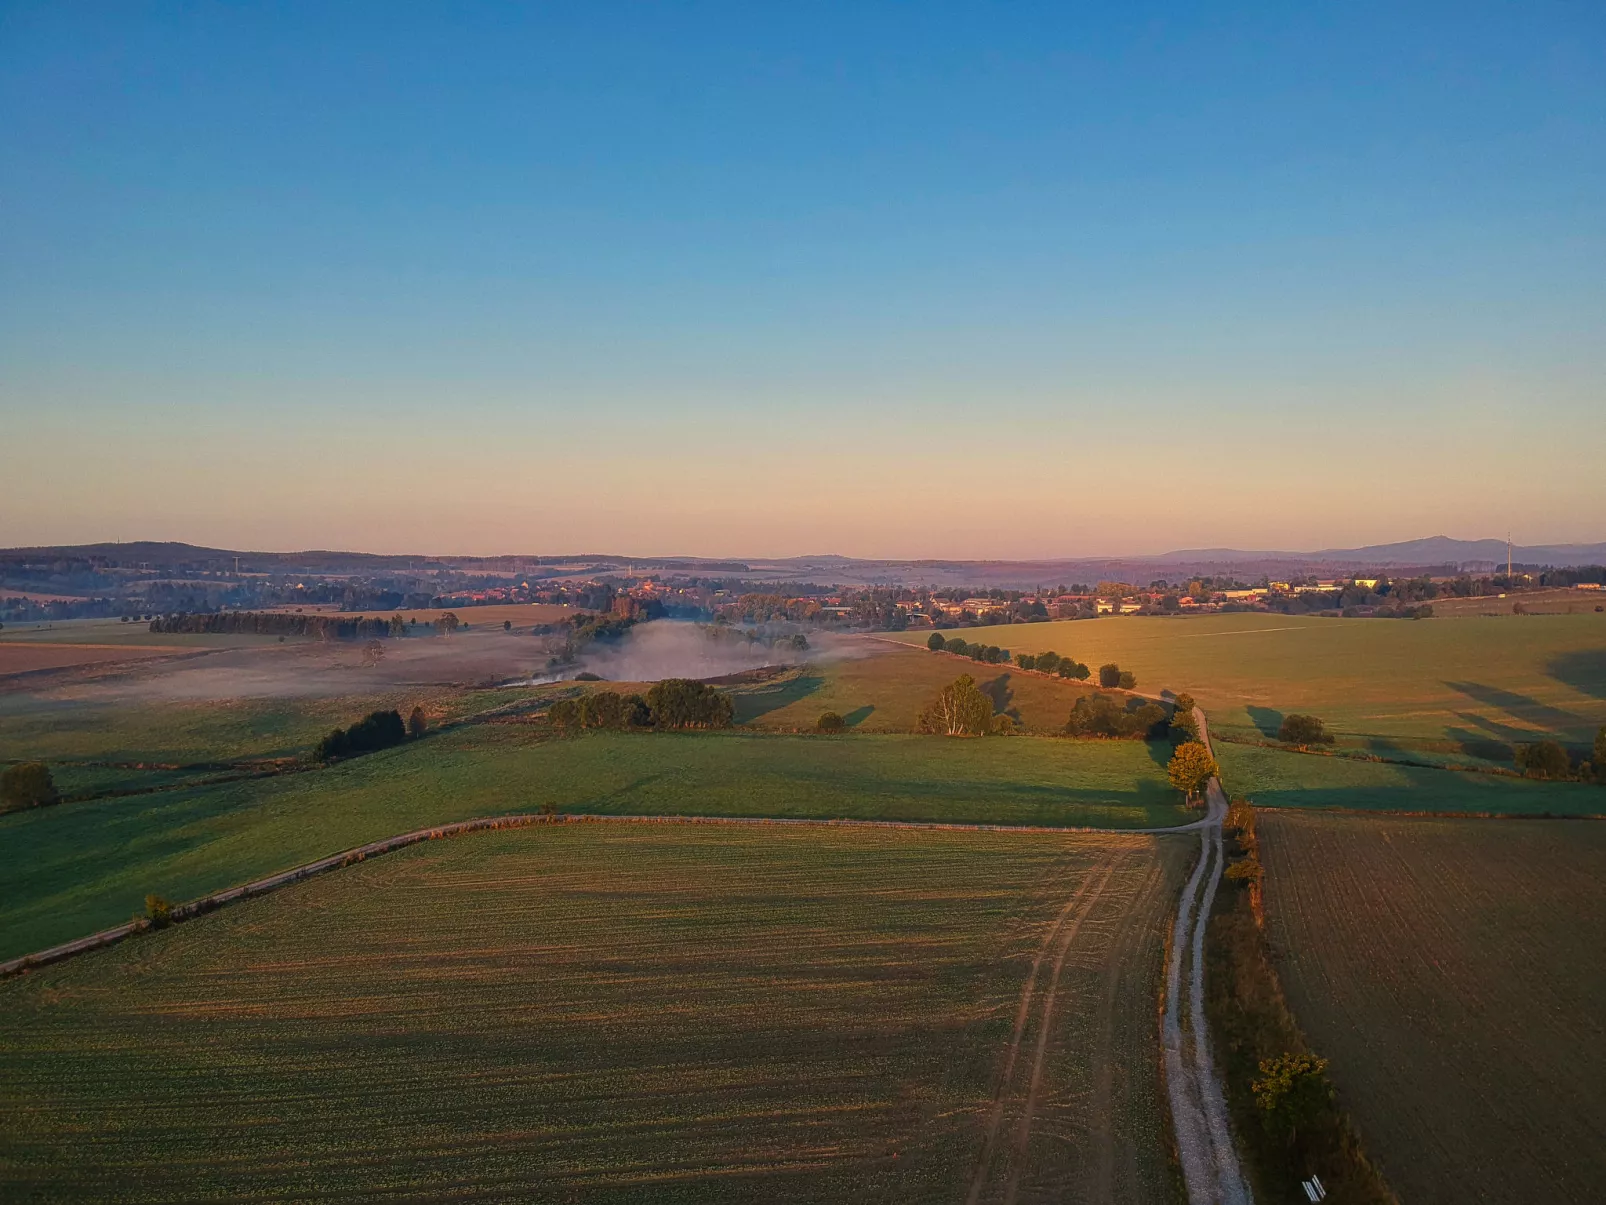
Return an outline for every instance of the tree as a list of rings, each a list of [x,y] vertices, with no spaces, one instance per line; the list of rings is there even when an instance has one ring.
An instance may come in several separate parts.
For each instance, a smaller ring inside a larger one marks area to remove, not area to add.
[[[1596,734],[1593,745],[1593,765],[1597,776],[1606,783],[1606,725],[1603,725]]]
[[[413,738],[421,737],[427,731],[427,718],[421,706],[415,706],[410,715],[407,723],[408,735]]]
[[[819,717],[816,727],[819,732],[827,734],[841,733],[846,727],[844,719],[839,713],[827,711]]]
[[[146,914],[152,928],[159,929],[168,927],[172,922],[172,904],[161,896],[154,894],[148,894],[145,901],[146,905]]]
[[[7,810],[49,805],[58,801],[59,796],[48,766],[40,762],[25,762],[8,767],[0,776],[0,805]]]
[[[624,706],[622,697],[613,691],[600,691],[586,696],[581,702],[580,717],[581,726],[587,728],[606,728],[615,729],[623,726]]]
[[[645,697],[655,725],[660,728],[720,728],[729,726],[733,718],[733,707],[730,698],[704,683],[686,679],[665,679],[655,684]]]
[[[580,704],[577,699],[559,699],[551,704],[547,711],[548,722],[553,726],[560,729],[578,728],[580,724]]]
[[[969,647],[963,638],[955,636],[948,639],[945,643],[945,648],[947,652],[963,655],[969,653]]]
[[[1515,761],[1518,769],[1530,778],[1549,779],[1569,778],[1572,769],[1569,755],[1564,747],[1554,740],[1542,740],[1530,744],[1518,745],[1515,750]]]
[[[1056,672],[1061,678],[1085,681],[1091,676],[1091,670],[1086,664],[1078,662],[1071,658],[1064,658],[1060,662]]]
[[[951,736],[978,736],[987,734],[993,727],[993,701],[979,689],[970,675],[965,674],[943,689],[936,698],[918,718],[917,725],[920,731]]]
[[[365,667],[375,667],[382,661],[385,651],[383,645],[377,640],[370,640],[363,647],[361,664]]]
[[[1036,655],[1034,669],[1046,673],[1055,673],[1058,669],[1062,660],[1058,653],[1051,651],[1047,651]]]
[[[934,632],[928,637],[927,646],[930,651],[943,651],[945,648],[945,638],[938,632]]]
[[[1121,689],[1130,691],[1135,689],[1137,684],[1137,680],[1134,673],[1130,671],[1120,671],[1116,685]]]
[[[1117,663],[1108,663],[1098,668],[1099,686],[1108,689],[1116,688],[1120,685],[1121,671]]]
[[[1332,1100],[1332,1089],[1326,1075],[1327,1061],[1314,1055],[1286,1053],[1273,1059],[1262,1060],[1259,1064],[1260,1077],[1252,1082],[1251,1091],[1266,1128],[1276,1136],[1285,1136],[1291,1146],[1296,1139],[1299,1130],[1312,1124],[1320,1117],[1322,1110]]]
[[[1164,735],[1168,718],[1164,709],[1157,704],[1148,702],[1133,706],[1114,696],[1102,693],[1096,693],[1078,699],[1073,707],[1064,729],[1065,734],[1076,737],[1094,737],[1140,739],[1155,739]]]
[[[435,625],[439,633],[444,636],[451,636],[462,624],[454,612],[448,612],[436,620]]]
[[[1023,670],[1032,670],[1037,668],[1038,659],[1035,655],[1024,653],[1015,654],[1014,660],[1016,665]]]
[[[1198,723],[1191,707],[1183,708],[1179,703],[1174,709],[1170,720],[1169,735],[1174,743],[1181,743],[1189,741],[1198,741],[1200,736]]]
[[[505,619],[503,625],[503,630],[506,632],[511,631],[512,626],[511,621]]]
[[[1279,730],[1279,738],[1282,742],[1303,746],[1317,744],[1332,743],[1334,738],[1325,731],[1323,721],[1313,715],[1289,714],[1283,720]]]
[[[1205,745],[1197,741],[1189,741],[1177,746],[1168,766],[1168,777],[1172,786],[1182,792],[1190,802],[1202,792],[1210,779],[1218,774],[1218,768]]]

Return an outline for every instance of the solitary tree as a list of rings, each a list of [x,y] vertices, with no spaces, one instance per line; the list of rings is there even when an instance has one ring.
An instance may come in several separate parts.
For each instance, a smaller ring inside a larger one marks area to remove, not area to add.
[[[59,797],[48,766],[40,762],[27,762],[8,767],[0,776],[0,804],[7,810],[55,804]]]
[[[512,625],[510,620],[504,619],[503,628],[505,632],[511,631]]]
[[[938,632],[934,632],[928,637],[927,646],[930,651],[943,651],[945,647],[945,638]]]
[[[1303,746],[1333,742],[1333,737],[1325,731],[1323,721],[1313,715],[1290,714],[1284,718],[1279,730],[1279,739],[1287,743]]]
[[[383,645],[375,638],[365,643],[362,652],[362,666],[367,667],[377,666],[382,660],[385,652]]]
[[[842,732],[845,727],[845,720],[840,714],[828,711],[820,716],[817,722],[817,730],[822,733],[833,734]]]
[[[427,718],[421,706],[415,706],[409,716],[407,727],[409,736],[415,738],[422,736],[427,729]]]
[[[1211,778],[1217,775],[1218,768],[1205,745],[1197,741],[1189,741],[1177,746],[1168,766],[1168,776],[1172,786],[1181,791],[1190,802],[1198,796]]]
[[[1275,1135],[1283,1137],[1292,1145],[1301,1129],[1308,1127],[1318,1119],[1322,1108],[1332,1100],[1332,1089],[1326,1075],[1327,1061],[1314,1055],[1286,1053],[1273,1059],[1262,1060],[1259,1064],[1260,1077],[1252,1082],[1251,1091],[1266,1128]]]
[[[974,736],[985,735],[993,728],[993,701],[975,686],[974,679],[966,673],[943,689],[917,720],[920,731],[953,736],[969,735]]]

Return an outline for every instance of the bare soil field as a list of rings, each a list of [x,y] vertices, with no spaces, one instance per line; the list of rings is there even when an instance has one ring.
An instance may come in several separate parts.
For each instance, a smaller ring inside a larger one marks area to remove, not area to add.
[[[398,614],[408,622],[415,620],[421,625],[433,623],[448,613],[455,614],[460,620],[476,628],[483,626],[500,627],[505,621],[513,623],[514,628],[556,623],[573,616],[588,613],[580,608],[557,604],[528,603],[524,604],[500,604],[447,608],[339,613],[344,617],[388,618]]]
[[[1606,1022],[1606,824],[1594,821],[1502,821],[1381,818],[1259,811],[1268,924],[1289,1004],[1315,1049],[1331,1060],[1330,1073],[1370,1152],[1403,1202],[1598,1202],[1606,1176]]]
[[[1155,1014],[1166,926],[1194,841],[1151,837],[558,825],[432,842],[0,985],[1,1196],[94,1200],[282,1199],[367,1193],[394,1199],[660,1201],[1166,1201],[1178,1198],[1160,1095]]]
[[[144,660],[172,656],[193,650],[162,644],[90,644],[0,641],[0,677],[83,666]]]

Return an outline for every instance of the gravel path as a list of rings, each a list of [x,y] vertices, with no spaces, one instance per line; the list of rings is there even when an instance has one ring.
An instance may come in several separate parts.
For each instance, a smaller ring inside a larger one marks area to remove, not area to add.
[[[1204,982],[1203,947],[1205,932],[1224,866],[1222,827],[1228,802],[1217,778],[1207,785],[1208,816],[1200,824],[1201,854],[1182,894],[1173,931],[1162,1030],[1167,1085],[1178,1151],[1190,1205],[1251,1205],[1252,1200],[1234,1148],[1224,1096],[1214,1065],[1203,1009]],[[1181,1005],[1184,955],[1188,958],[1186,1019]],[[1196,709],[1201,738],[1209,744],[1204,714]]]

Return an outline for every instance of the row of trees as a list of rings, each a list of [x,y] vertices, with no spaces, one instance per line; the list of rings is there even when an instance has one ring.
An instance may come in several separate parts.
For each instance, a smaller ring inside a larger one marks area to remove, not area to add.
[[[318,760],[326,762],[376,751],[403,743],[406,739],[422,736],[428,726],[422,707],[415,707],[405,725],[397,710],[375,711],[347,728],[335,728],[318,743],[314,755]]]
[[[1054,674],[1060,677],[1073,680],[1085,680],[1092,674],[1088,666],[1052,651],[1036,654],[1019,653],[1011,656],[1010,650],[995,645],[968,642],[961,637],[944,637],[940,632],[933,632],[927,640],[927,649],[961,655],[986,664],[1013,664],[1022,669]]]
[[[388,618],[367,618],[315,613],[267,612],[221,612],[217,613],[178,613],[152,618],[149,631],[156,634],[245,634],[310,637],[347,640],[402,637],[417,630],[417,620],[406,621],[399,613]],[[453,612],[448,612],[425,626],[441,635],[449,635],[468,626]]]
[[[1555,740],[1547,739],[1536,742],[1516,745],[1513,752],[1516,766],[1526,777],[1559,780],[1570,779],[1595,780],[1606,784],[1606,726],[1601,726],[1594,739],[1591,760],[1583,760],[1575,766],[1567,749]]]
[[[733,722],[733,707],[730,697],[703,683],[687,679],[666,679],[655,684],[646,695],[601,691],[553,703],[547,713],[549,723],[560,729],[664,730],[726,728]]]
[[[1167,738],[1170,732],[1170,717],[1164,707],[1152,701],[1125,699],[1100,692],[1077,699],[1063,730],[1068,736],[1125,739],[1154,740]]]

